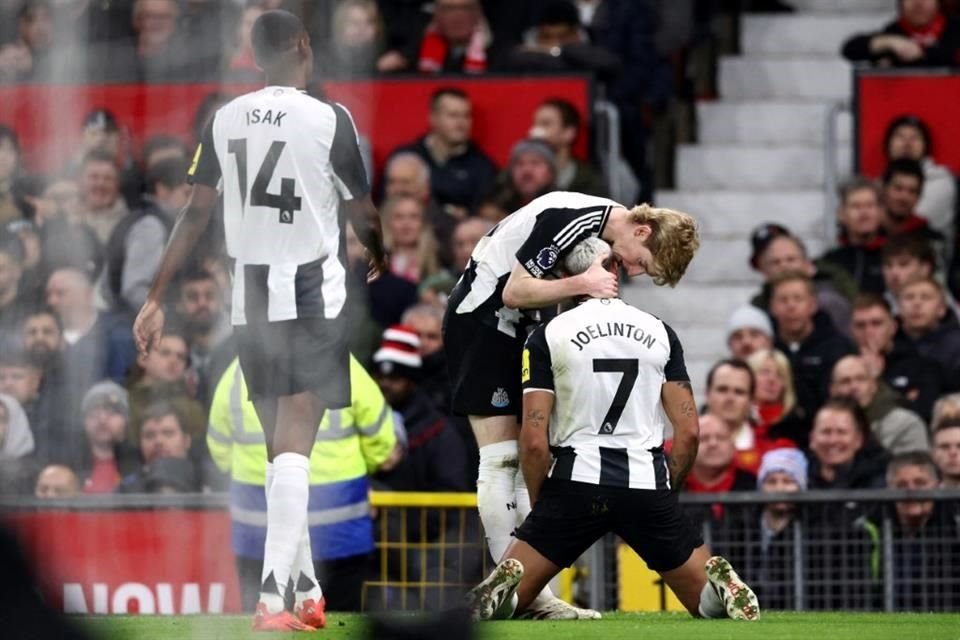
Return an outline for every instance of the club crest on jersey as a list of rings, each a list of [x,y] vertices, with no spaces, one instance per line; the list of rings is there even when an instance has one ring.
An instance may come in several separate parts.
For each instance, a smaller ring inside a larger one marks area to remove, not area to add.
[[[500,387],[495,390],[491,399],[491,406],[498,408],[504,408],[508,406],[510,402],[508,394],[504,388]]]
[[[555,245],[551,245],[540,250],[536,259],[536,263],[543,269],[549,270],[554,266],[559,258],[559,249]]]

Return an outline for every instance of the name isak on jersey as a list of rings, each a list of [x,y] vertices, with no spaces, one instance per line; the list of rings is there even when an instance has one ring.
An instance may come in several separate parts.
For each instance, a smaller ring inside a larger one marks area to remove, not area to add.
[[[263,112],[260,108],[255,108],[246,112],[246,125],[259,124],[271,124],[280,127],[282,124],[282,120],[288,113],[279,110],[275,113],[271,108]]]

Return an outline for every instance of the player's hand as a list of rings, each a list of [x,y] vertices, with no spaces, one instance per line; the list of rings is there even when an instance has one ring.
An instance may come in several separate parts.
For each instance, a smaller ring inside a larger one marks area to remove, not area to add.
[[[162,336],[164,325],[165,317],[162,305],[152,300],[147,300],[138,314],[133,326],[133,333],[138,352],[142,355],[148,354]]]
[[[578,277],[581,278],[583,294],[600,299],[617,297],[619,284],[617,276],[606,269],[603,265],[608,256],[602,255],[597,257],[588,269]]]
[[[378,279],[389,270],[389,260],[388,256],[385,252],[379,259],[375,258],[370,258],[369,263],[369,269],[367,275],[367,283],[372,283]]]

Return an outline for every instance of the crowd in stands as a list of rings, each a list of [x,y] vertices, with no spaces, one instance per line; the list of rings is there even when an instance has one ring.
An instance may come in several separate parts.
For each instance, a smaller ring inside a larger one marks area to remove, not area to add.
[[[80,494],[223,491],[237,475],[236,460],[223,446],[248,443],[234,413],[238,366],[229,319],[231,282],[220,229],[210,230],[167,303],[171,319],[162,342],[148,355],[137,355],[131,335],[132,318],[143,302],[178,211],[188,196],[189,147],[178,131],[145,140],[138,158],[124,145],[125,126],[105,104],[85,116],[80,144],[59,170],[40,177],[24,166],[17,130],[0,124],[0,492],[61,499]],[[816,260],[789,228],[763,223],[751,235],[751,265],[765,280],[755,297],[732,315],[726,328],[730,357],[715,364],[706,380],[699,453],[686,490],[700,492],[960,486],[960,325],[957,314],[957,180],[934,154],[944,141],[919,118],[908,113],[890,122],[884,145],[889,164],[878,181],[859,175],[841,189],[837,243]],[[0,83],[260,81],[250,50],[249,29],[262,10],[282,6],[298,10],[311,27],[318,80],[370,78],[392,73],[589,72],[622,114],[627,164],[646,190],[647,109],[668,99],[670,67],[656,43],[659,3],[624,0],[435,0],[429,14],[418,1],[250,2],[143,0],[110,3],[0,2]],[[498,221],[538,196],[559,188],[609,196],[608,181],[596,163],[573,153],[577,138],[588,134],[589,118],[563,98],[549,99],[530,114],[529,137],[516,141],[505,166],[497,166],[471,138],[472,102],[453,80],[431,98],[428,131],[391,152],[376,182],[391,272],[367,284],[364,249],[349,231],[345,256],[352,276],[348,303],[358,375],[370,378],[357,402],[390,406],[389,433],[362,432],[357,449],[376,487],[418,491],[472,491],[478,456],[466,421],[450,412],[441,323],[447,297],[476,245]],[[960,27],[931,0],[901,0],[902,17],[876,34],[857,36],[844,45],[844,56],[881,65],[959,65]],[[930,502],[896,505],[896,526],[915,533],[934,526],[958,526]],[[776,540],[792,519],[791,505],[772,504],[759,513],[764,535]],[[229,95],[215,95],[201,107],[198,124]],[[374,415],[349,424],[384,426]]]

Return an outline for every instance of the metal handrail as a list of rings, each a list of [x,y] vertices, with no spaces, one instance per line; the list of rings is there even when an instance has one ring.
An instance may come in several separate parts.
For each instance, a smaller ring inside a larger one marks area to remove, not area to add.
[[[823,182],[824,194],[824,237],[829,246],[835,241],[837,234],[838,189],[839,189],[838,169],[836,157],[838,147],[836,125],[837,116],[844,111],[850,111],[850,102],[845,100],[831,103],[827,109],[823,125],[824,138],[823,153],[824,178]]]

